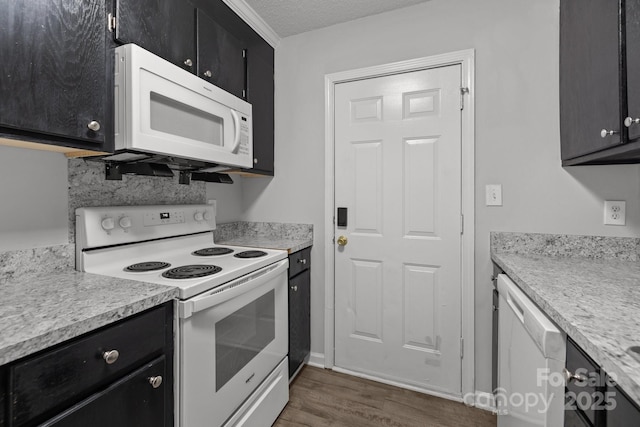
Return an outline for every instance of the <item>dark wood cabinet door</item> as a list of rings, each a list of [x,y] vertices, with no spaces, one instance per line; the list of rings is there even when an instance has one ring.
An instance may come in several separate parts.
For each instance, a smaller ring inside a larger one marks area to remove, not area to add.
[[[626,59],[627,99],[628,109],[626,117],[633,119],[640,119],[640,55],[637,53],[640,52],[640,0],[626,0]],[[628,138],[633,141],[640,139],[640,123],[633,122],[628,128]]]
[[[116,17],[117,21],[115,35],[116,40],[124,44],[133,43],[191,72],[195,72],[197,65],[195,45],[195,8],[186,0],[116,0]]]
[[[106,9],[104,0],[0,0],[0,97],[0,133],[9,134],[13,131],[32,132],[46,140],[46,134],[58,139],[56,144],[102,151],[112,151],[113,58],[107,47]]]
[[[595,152],[621,144],[620,93],[618,33],[619,1],[613,0],[560,0],[560,109],[561,155],[562,161]],[[609,136],[601,137],[601,129],[619,132]]]
[[[245,48],[242,42],[231,33],[214,21],[204,11],[197,9],[197,42],[198,64],[198,76],[208,81],[240,98],[244,99],[246,86],[246,70],[244,52]]]
[[[310,352],[310,269],[308,269],[289,280],[289,377],[292,376]]]
[[[274,81],[273,74],[274,70],[273,51],[269,57],[254,54],[251,48],[247,52],[247,99],[253,108],[253,145],[254,163],[252,172],[270,175],[274,175]]]
[[[170,392],[172,384],[162,381],[158,386],[159,377],[165,380],[167,372],[165,357],[161,357],[128,375],[101,392],[97,393],[42,425],[42,427],[106,427],[121,426],[154,427],[169,426],[173,425],[172,419],[166,419],[165,406],[169,402],[166,397]],[[157,388],[151,384],[155,380]]]

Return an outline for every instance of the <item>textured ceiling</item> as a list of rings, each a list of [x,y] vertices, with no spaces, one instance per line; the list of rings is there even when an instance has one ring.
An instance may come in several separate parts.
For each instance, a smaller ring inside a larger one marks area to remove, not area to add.
[[[372,15],[421,3],[429,0],[245,0],[266,23],[281,37],[285,37]]]

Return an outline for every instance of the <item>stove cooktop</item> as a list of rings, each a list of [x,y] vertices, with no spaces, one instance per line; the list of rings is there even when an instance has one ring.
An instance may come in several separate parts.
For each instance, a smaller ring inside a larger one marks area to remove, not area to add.
[[[138,243],[134,245],[110,247],[85,251],[83,255],[84,271],[91,273],[178,287],[181,299],[189,298],[255,271],[287,257],[287,252],[281,250],[261,249],[212,244],[214,233],[204,233],[199,235],[183,236],[174,238]],[[259,252],[264,255],[254,258],[242,258],[233,256],[244,252]]]

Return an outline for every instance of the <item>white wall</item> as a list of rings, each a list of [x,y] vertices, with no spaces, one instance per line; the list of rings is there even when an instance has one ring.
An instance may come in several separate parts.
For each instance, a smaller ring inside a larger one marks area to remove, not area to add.
[[[69,243],[69,191],[68,160],[63,154],[37,150],[0,146],[0,252],[65,244]],[[218,203],[217,223],[237,221],[242,219],[242,177],[234,177],[234,185],[206,183],[206,199],[216,199]],[[127,186],[127,180],[123,180],[121,184],[120,197],[123,193],[132,200],[136,200],[136,191],[149,191],[137,186]],[[100,198],[100,188],[91,188],[96,193],[90,197]],[[165,199],[170,200],[181,198],[167,194]],[[96,185],[89,179],[84,185],[88,187]],[[149,178],[165,181],[168,178]],[[177,185],[177,192],[183,187]],[[114,191],[111,184],[109,191]],[[74,195],[80,191],[75,189]],[[144,200],[148,200],[146,193]]]
[[[283,39],[276,52],[276,178],[244,181],[244,220],[309,222],[314,224],[315,243],[312,255],[312,352],[323,352],[324,258],[323,196],[324,192],[324,76],[329,73],[471,48],[476,51],[476,389],[490,390],[491,320],[489,231],[511,231],[628,236],[640,236],[640,169],[636,166],[599,166],[564,168],[560,166],[558,92],[558,0],[432,0],[420,5]],[[606,227],[601,224],[604,199],[627,200],[627,227]],[[504,207],[484,207],[485,184],[503,184]]]
[[[0,251],[59,245],[68,243],[68,226],[67,211],[68,207],[66,158],[63,154],[1,146],[0,151],[0,221]]]

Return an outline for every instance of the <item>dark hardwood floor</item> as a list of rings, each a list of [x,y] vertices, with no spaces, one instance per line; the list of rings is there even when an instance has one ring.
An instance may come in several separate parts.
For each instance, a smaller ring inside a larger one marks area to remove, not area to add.
[[[274,425],[278,427],[303,426],[347,426],[351,427],[390,426],[396,427],[407,426],[442,427],[496,427],[496,417],[490,412],[467,406],[463,404],[339,373],[329,370],[306,366],[291,385],[289,402]]]

